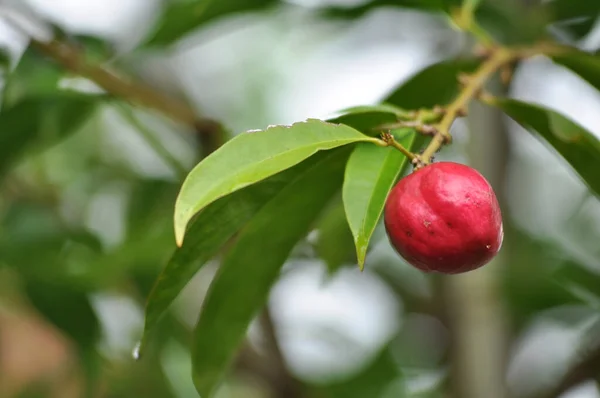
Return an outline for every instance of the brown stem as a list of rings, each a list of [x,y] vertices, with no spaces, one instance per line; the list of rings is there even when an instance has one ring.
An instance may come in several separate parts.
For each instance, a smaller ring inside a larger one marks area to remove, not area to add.
[[[41,52],[48,56],[68,70],[89,79],[109,93],[132,102],[160,111],[174,120],[193,126],[200,120],[194,110],[188,105],[174,98],[170,98],[143,85],[121,77],[100,66],[87,63],[83,54],[70,44],[54,40],[47,42],[32,39],[32,45]]]
[[[385,132],[381,134],[381,146],[390,146],[401,152],[405,156],[412,162],[414,162],[417,160],[417,156],[411,152],[396,140],[390,132]]]
[[[489,78],[503,66],[514,59],[516,55],[508,49],[502,48],[496,48],[488,59],[481,65],[477,71],[466,79],[464,86],[457,98],[448,105],[443,117],[437,126],[437,132],[426,149],[420,157],[422,165],[429,164],[434,154],[445,144],[451,142],[450,128],[457,117],[463,115],[467,106],[471,100],[477,96]]]
[[[124,100],[159,112],[175,121],[192,127],[198,135],[203,148],[203,156],[208,155],[222,144],[223,129],[220,123],[208,118],[199,117],[194,109],[188,104],[178,99],[156,91],[149,87],[133,80],[118,75],[102,66],[89,63],[79,49],[71,44],[54,39],[47,42],[31,38],[32,46],[68,70],[90,80],[109,93]]]

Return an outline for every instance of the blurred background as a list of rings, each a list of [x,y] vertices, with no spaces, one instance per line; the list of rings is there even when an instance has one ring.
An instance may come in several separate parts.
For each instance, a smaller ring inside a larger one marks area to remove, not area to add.
[[[200,133],[221,129],[215,125],[190,127],[149,108],[131,107],[117,88],[111,101],[57,99],[62,89],[75,88],[98,98],[105,94],[90,80],[80,77],[81,64],[61,65],[28,41],[27,33],[42,42],[54,34],[97,64],[131,77],[149,90],[182,103],[204,117],[220,122],[227,134],[310,118],[326,118],[343,108],[376,103],[419,70],[441,60],[466,54],[473,43],[437,13],[393,6],[393,2],[352,0],[222,0],[222,14],[194,24],[178,38],[160,27],[187,23],[170,9],[193,0],[5,0],[0,2],[0,45],[5,63],[3,105],[21,102],[0,133],[0,397],[164,397],[197,397],[190,375],[189,336],[217,261],[202,269],[178,299],[143,358],[136,362],[131,354],[142,333],[144,303],[153,282],[175,248],[172,226],[173,204],[183,177],[215,144]],[[600,204],[561,158],[510,120],[482,106],[474,105],[470,117],[454,124],[455,143],[440,154],[440,158],[471,164],[488,177],[503,202],[506,241],[499,257],[479,271],[444,279],[428,276],[406,265],[394,252],[381,228],[376,234],[364,273],[359,271],[343,238],[333,253],[320,253],[319,234],[314,232],[296,249],[269,298],[273,331],[258,322],[250,327],[247,345],[219,392],[218,398],[258,398],[262,397],[463,398],[528,397],[597,398],[600,375]],[[600,134],[600,94],[577,76],[541,57],[522,63],[507,94],[559,110],[596,134]],[[581,38],[563,34],[562,39],[592,52],[600,48],[600,26],[593,17]],[[293,395],[278,388],[293,382]],[[185,120],[187,113],[174,111],[175,119]]]

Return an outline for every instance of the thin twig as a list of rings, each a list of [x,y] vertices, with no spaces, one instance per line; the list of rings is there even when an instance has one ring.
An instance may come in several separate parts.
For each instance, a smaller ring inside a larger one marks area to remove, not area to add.
[[[420,167],[430,163],[433,156],[443,145],[451,142],[450,128],[456,118],[466,113],[466,108],[470,101],[480,93],[488,79],[504,65],[516,58],[515,54],[508,49],[502,48],[496,48],[489,58],[484,62],[474,74],[468,76],[462,89],[458,97],[447,106],[443,117],[437,127],[437,132],[428,146],[420,157]]]
[[[423,123],[417,120],[411,121],[404,121],[393,123],[386,124],[382,125],[376,127],[375,130],[390,130],[402,128],[412,128],[423,135],[427,135],[432,136],[436,134],[437,130],[434,125]]]
[[[31,46],[57,63],[67,70],[90,80],[110,94],[123,100],[154,110],[175,121],[192,127],[197,134],[213,136],[221,131],[221,127],[219,123],[209,118],[200,117],[194,109],[187,103],[179,99],[165,94],[108,69],[107,67],[88,62],[84,53],[75,45],[55,38],[49,39],[36,35],[29,29],[23,26],[13,14],[4,12],[1,18],[14,29],[29,38]]]
[[[48,42],[44,42],[31,38],[33,47],[54,60],[66,69],[74,73],[87,78],[111,94],[125,100],[159,111],[174,120],[194,127],[200,120],[195,111],[187,104],[175,98],[169,97],[146,86],[120,76],[101,66],[88,63],[84,55],[73,45],[53,39]]]
[[[395,139],[393,135],[389,132],[385,132],[381,134],[381,139],[377,145],[384,146],[389,146],[394,148],[401,152],[404,155],[414,164],[417,159],[416,155],[410,151],[397,141]]]

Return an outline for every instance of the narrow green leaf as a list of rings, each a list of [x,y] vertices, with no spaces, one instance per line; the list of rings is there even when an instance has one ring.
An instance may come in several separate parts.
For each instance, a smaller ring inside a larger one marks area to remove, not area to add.
[[[547,29],[551,19],[549,13],[540,4],[530,4],[520,0],[504,0],[502,1],[485,1],[480,4],[476,11],[476,19],[483,29],[499,42],[505,45],[526,45],[533,44],[540,40],[544,40],[547,35]]]
[[[93,349],[100,336],[100,327],[99,322],[85,292],[75,289],[67,283],[58,283],[40,279],[27,278],[25,282],[25,290],[29,299],[42,315],[73,339],[82,349]]]
[[[0,175],[29,148],[44,149],[60,141],[76,131],[95,109],[96,100],[93,96],[69,94],[70,95],[58,95],[40,98],[28,98],[14,105],[0,111]]]
[[[192,354],[194,383],[202,398],[208,398],[214,390],[242,340],[251,321],[267,300],[270,288],[277,278],[280,270],[297,241],[304,236],[327,202],[331,199],[342,183],[344,166],[349,152],[340,148],[309,169],[287,186],[261,209],[240,234],[237,243],[224,260],[212,283],[203,305],[194,335]]]
[[[368,2],[354,7],[342,6],[336,6],[324,7],[321,14],[329,18],[337,18],[350,19],[359,18],[378,8],[385,7],[394,7],[411,8],[428,11],[442,11],[447,9],[448,0],[372,0]]]
[[[463,0],[463,7],[465,7],[471,10],[472,11],[476,10],[479,5],[480,5],[481,1],[482,0]]]
[[[600,56],[591,54],[573,49],[565,53],[553,57],[554,62],[564,66],[577,74],[597,89],[600,90]]]
[[[202,25],[220,18],[241,13],[255,11],[272,6],[278,2],[278,0],[192,0],[184,2],[173,2],[164,10],[155,30],[146,41],[146,45],[157,46],[165,46],[173,43]]]
[[[351,113],[356,114],[374,112],[383,112],[401,115],[405,115],[407,111],[391,104],[382,103],[384,104],[370,105],[365,105],[355,106],[348,108],[344,109],[339,112],[344,114]]]
[[[325,261],[330,275],[332,275],[343,265],[356,264],[354,240],[347,221],[341,194],[334,200],[318,222],[316,227],[317,237],[314,246],[315,251],[318,256]]]
[[[560,28],[570,33],[575,40],[581,39],[592,31],[596,21],[600,14],[600,2],[596,1],[582,0],[554,0],[544,3],[542,6],[548,14],[552,16],[552,21]]]
[[[382,214],[387,197],[397,178],[409,164],[408,159],[397,150],[390,147],[378,147],[374,145],[358,144],[351,155],[346,168],[343,189],[343,199],[347,219],[354,238],[359,266],[363,268],[369,242]],[[409,129],[401,129],[393,132],[397,139],[403,146],[412,151],[422,143],[422,136]]]
[[[498,99],[492,102],[529,131],[535,132],[555,149],[573,168],[596,195],[600,196],[600,155],[600,142],[596,136],[564,116],[556,112],[543,107],[507,99]]]
[[[600,2],[587,0],[553,0],[545,3],[544,6],[551,14],[554,21],[563,21],[573,19],[591,17],[597,17],[600,12]]]
[[[193,216],[209,204],[222,197],[277,173],[298,163],[319,151],[333,148],[356,142],[375,140],[346,125],[337,125],[317,120],[310,120],[289,126],[275,126],[262,131],[240,134],[207,157],[190,172],[183,185],[175,206],[175,232],[177,244],[181,245],[187,224]]]
[[[31,304],[51,323],[59,329],[76,344],[78,356],[80,360],[80,368],[84,373],[86,381],[85,392],[81,395],[92,397],[96,391],[99,373],[99,357],[96,348],[101,335],[100,323],[93,308],[87,293],[74,288],[70,283],[52,281],[30,278],[25,278],[24,289]]]
[[[0,69],[2,74],[6,73],[9,69],[11,65],[11,61],[12,59],[9,49],[4,47],[0,47]]]
[[[452,61],[446,61],[434,64],[424,69],[408,79],[404,82],[395,90],[386,97],[385,102],[404,109],[408,109],[431,108],[436,105],[446,105],[456,97],[461,87],[457,76],[461,73],[473,71],[477,66],[479,62],[472,60],[454,60]]]
[[[145,344],[161,318],[175,299],[200,268],[209,260],[216,255],[219,251],[252,217],[259,210],[291,181],[303,173],[315,163],[329,155],[327,152],[321,152],[293,167],[256,184],[251,185],[232,194],[222,198],[209,205],[196,217],[192,220],[184,244],[174,252],[168,263],[155,282],[146,304],[144,332],[140,349],[142,351]]]
[[[355,108],[347,110],[341,115],[328,121],[332,123],[339,123],[347,125],[360,131],[364,134],[371,136],[378,136],[382,131],[373,129],[377,126],[397,122],[399,121],[398,114],[394,111],[383,108],[378,107],[367,107]]]

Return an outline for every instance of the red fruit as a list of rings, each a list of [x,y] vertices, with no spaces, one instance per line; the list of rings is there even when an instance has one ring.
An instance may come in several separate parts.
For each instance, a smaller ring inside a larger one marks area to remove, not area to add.
[[[449,162],[439,162],[424,167],[403,178],[392,190],[385,205],[385,226],[391,242],[397,251],[407,262],[424,271],[451,274],[466,272],[481,267],[487,263],[499,252],[503,239],[503,228],[500,208],[493,189],[484,177],[475,170],[465,165]]]

